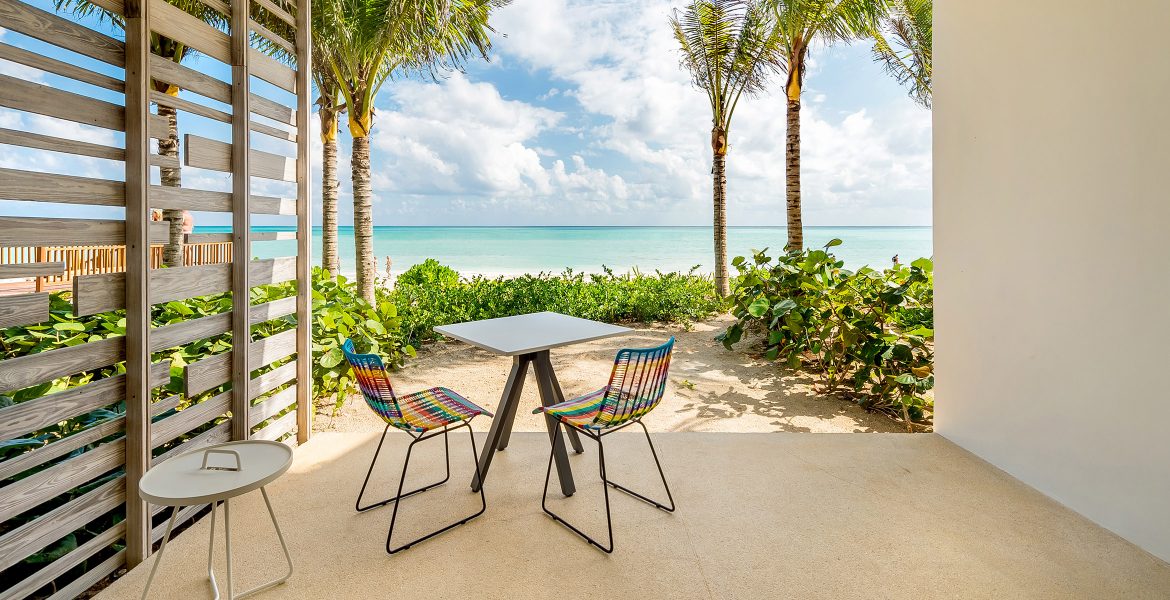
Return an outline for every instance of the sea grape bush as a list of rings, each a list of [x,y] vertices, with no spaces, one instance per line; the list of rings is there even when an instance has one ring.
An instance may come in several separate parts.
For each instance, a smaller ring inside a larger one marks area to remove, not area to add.
[[[928,422],[934,406],[926,394],[934,385],[933,362],[933,263],[922,257],[908,265],[896,265],[881,271],[866,267],[851,272],[828,250],[842,243],[834,239],[822,249],[785,253],[773,259],[763,251],[754,252],[750,258],[736,257],[732,263],[740,272],[732,293],[732,313],[738,320],[718,337],[728,349],[740,341],[750,327],[762,330],[765,357],[815,374],[826,393],[845,393],[866,408],[895,414],[907,424]]]
[[[610,322],[628,321],[647,322],[657,321],[685,323],[711,315],[721,307],[710,278],[694,271],[646,274],[637,271],[620,275],[607,268],[601,273],[588,275],[567,270],[559,275],[544,273],[514,277],[451,277],[452,270],[430,259],[408,270],[399,277],[393,289],[384,286],[378,289],[378,303],[392,302],[396,306],[405,344],[415,344],[436,338],[433,327],[445,324],[543,311],[553,311],[579,317]]]

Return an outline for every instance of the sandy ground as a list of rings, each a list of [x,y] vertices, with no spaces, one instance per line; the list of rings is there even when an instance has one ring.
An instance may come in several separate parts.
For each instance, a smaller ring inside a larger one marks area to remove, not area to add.
[[[713,338],[734,320],[725,314],[686,329],[678,325],[641,325],[629,335],[553,350],[551,357],[566,398],[592,391],[606,384],[616,351],[625,347],[646,347],[658,344],[673,334],[677,338],[666,398],[644,422],[653,431],[787,432],[845,433],[852,432],[903,432],[904,428],[884,415],[869,413],[849,401],[814,393],[811,378],[781,368],[749,354],[754,347],[746,340],[730,352]],[[511,364],[511,358],[497,356],[456,341],[428,344],[394,376],[394,388],[404,394],[436,385],[451,388],[491,411],[497,408]],[[322,415],[317,420],[318,429],[344,431],[382,430],[384,423],[358,398],[351,398],[336,416]],[[539,416],[530,414],[539,403],[534,376],[530,372],[523,392],[521,408],[515,422],[514,431],[543,431],[545,425]],[[491,420],[477,419],[476,430],[486,430]]]

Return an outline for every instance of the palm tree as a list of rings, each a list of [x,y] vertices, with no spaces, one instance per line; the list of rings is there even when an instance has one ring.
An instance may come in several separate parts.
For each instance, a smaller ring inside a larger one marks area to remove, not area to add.
[[[801,150],[800,125],[801,95],[809,49],[815,43],[829,44],[837,42],[847,42],[869,34],[875,30],[877,21],[884,12],[886,0],[764,0],[773,14],[777,25],[777,32],[782,41],[784,61],[783,67],[787,74],[785,89],[787,101],[786,172],[787,245],[788,251],[798,251],[804,248],[801,210],[800,154]]]
[[[184,210],[163,210],[163,218],[169,222],[169,238],[164,250],[163,263],[169,266],[183,266],[183,230]],[[107,22],[118,29],[125,30],[125,20],[123,16],[87,0],[55,0],[55,8],[59,11],[69,11],[78,16],[95,16],[102,22]],[[198,0],[166,0],[171,4],[217,28],[223,30],[228,26],[229,18]],[[177,114],[176,108],[158,103],[157,114],[168,121],[168,137],[158,140],[158,151],[160,155],[177,158],[179,149]],[[179,41],[151,32],[151,50],[153,54],[178,63],[194,54],[194,50]],[[181,187],[181,167],[160,167],[160,184],[171,187]],[[171,96],[178,96],[178,86],[155,79],[153,83],[155,90]]]
[[[376,267],[373,246],[372,194],[370,180],[370,141],[377,93],[391,75],[458,67],[474,53],[486,58],[490,47],[488,18],[492,9],[505,4],[507,0],[331,0],[324,3],[322,18],[332,26],[330,46],[325,54],[345,103],[352,140],[351,165],[358,289],[362,297],[373,301]]]
[[[313,55],[313,81],[318,93],[316,104],[321,125],[322,153],[322,266],[330,276],[336,276],[339,271],[338,232],[338,220],[337,216],[339,187],[338,174],[338,147],[337,138],[339,117],[345,110],[340,88],[329,61],[335,28],[323,20],[329,14],[328,8],[322,5],[329,0],[314,1],[312,32]]]
[[[909,86],[910,96],[923,107],[930,108],[932,99],[932,0],[889,0],[890,11],[872,32],[875,42],[873,50],[874,56],[899,83]]]
[[[681,13],[675,11],[670,22],[681,51],[681,64],[690,74],[694,85],[706,91],[712,115],[711,135],[714,220],[715,281],[717,291],[722,297],[729,294],[726,240],[726,159],[731,121],[738,102],[744,94],[752,95],[763,91],[768,76],[775,71],[779,46],[769,14],[759,2],[740,0],[695,0]]]

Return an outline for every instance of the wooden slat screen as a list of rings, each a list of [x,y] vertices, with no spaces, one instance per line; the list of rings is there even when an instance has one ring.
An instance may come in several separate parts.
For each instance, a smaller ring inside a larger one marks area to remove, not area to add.
[[[151,466],[177,454],[227,440],[252,438],[304,443],[311,433],[309,122],[309,0],[250,0],[264,11],[252,11],[249,0],[203,0],[221,16],[206,22],[165,0],[91,0],[114,20],[57,12],[19,0],[0,0],[0,23],[9,33],[0,44],[0,57],[47,77],[0,75],[0,105],[14,115],[0,130],[0,149],[8,159],[0,170],[0,199],[21,210],[0,209],[0,280],[35,279],[37,290],[0,296],[0,393],[0,599],[74,597],[122,568],[144,562],[161,536],[169,511],[148,505],[138,497],[138,481]],[[184,237],[185,267],[162,267],[163,247],[170,242],[170,223],[152,221],[159,209],[231,214],[232,233]],[[198,51],[198,66],[151,53],[151,38],[162,35]],[[296,240],[297,255],[253,260],[255,250],[277,240]],[[250,231],[253,214],[286,216],[295,231]],[[230,175],[231,190],[199,188],[203,168]],[[173,352],[194,345],[216,348],[203,359],[172,363]],[[283,293],[266,292],[266,302],[251,306],[253,288],[271,285]],[[156,141],[174,138],[179,152],[162,155]],[[189,314],[168,308],[173,301],[200,307]],[[160,176],[164,169],[182,172],[178,185]],[[264,55],[259,44],[265,38],[280,55]],[[181,518],[196,518],[206,507],[189,507]],[[263,190],[252,190],[252,176],[265,180]],[[61,126],[47,129],[35,125],[48,119]],[[263,135],[263,151],[254,148],[254,135]],[[251,86],[252,78],[274,84]]]

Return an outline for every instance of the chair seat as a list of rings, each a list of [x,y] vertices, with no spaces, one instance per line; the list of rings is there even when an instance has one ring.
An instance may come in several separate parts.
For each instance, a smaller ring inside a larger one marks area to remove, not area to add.
[[[396,398],[405,426],[391,423],[400,428],[423,432],[464,421],[481,414],[492,417],[491,413],[451,390],[443,387],[433,387]]]
[[[600,430],[611,428],[624,423],[628,420],[600,422],[594,422],[603,406],[603,402],[608,386],[552,406],[536,408],[532,414],[546,413],[565,423],[581,428]]]

